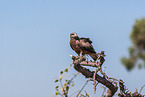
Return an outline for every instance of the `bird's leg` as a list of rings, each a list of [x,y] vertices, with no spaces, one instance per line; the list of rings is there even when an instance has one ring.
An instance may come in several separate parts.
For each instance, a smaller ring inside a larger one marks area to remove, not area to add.
[[[81,50],[80,55],[81,53],[81,57],[83,57],[83,52]]]

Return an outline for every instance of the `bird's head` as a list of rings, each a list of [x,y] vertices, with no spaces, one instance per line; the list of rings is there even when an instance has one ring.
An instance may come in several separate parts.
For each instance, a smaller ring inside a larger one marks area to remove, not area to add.
[[[70,34],[70,38],[77,38],[77,36],[78,38],[77,33],[74,32]]]

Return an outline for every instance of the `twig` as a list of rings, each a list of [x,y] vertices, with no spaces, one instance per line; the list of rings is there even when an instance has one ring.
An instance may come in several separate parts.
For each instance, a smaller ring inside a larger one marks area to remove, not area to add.
[[[96,67],[100,66],[96,63],[89,61],[84,61],[79,63],[81,64],[79,65],[86,66]]]
[[[95,81],[96,75],[99,69],[96,69],[96,70],[93,76],[94,86],[94,94],[96,91],[96,86],[99,84],[97,83],[96,85],[96,79]]]
[[[79,96],[79,95],[87,84],[90,80],[87,80],[83,87],[82,88],[77,95],[77,97]]]
[[[103,72],[101,68],[99,70],[101,74],[105,76],[109,81],[113,83],[113,81],[109,79],[109,77]]]
[[[125,83],[121,80],[119,80],[115,78],[109,77],[109,79],[112,79],[117,81],[120,82]]]
[[[101,97],[103,97],[106,90],[106,87],[102,87],[104,88],[104,90]]]
[[[72,96],[80,90],[78,90],[76,91],[70,95],[68,96],[71,97]]]
[[[144,84],[141,88],[139,93],[141,93],[142,90],[145,86]]]
[[[66,92],[65,92],[64,88],[62,84],[62,80],[60,80],[61,86],[64,93],[62,93],[66,96],[64,97],[68,97]]]

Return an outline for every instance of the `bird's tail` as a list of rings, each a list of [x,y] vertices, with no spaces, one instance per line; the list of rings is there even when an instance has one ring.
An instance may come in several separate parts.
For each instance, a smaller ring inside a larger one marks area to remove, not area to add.
[[[93,59],[95,62],[97,60],[98,56],[98,54],[96,53],[93,53],[89,54]]]

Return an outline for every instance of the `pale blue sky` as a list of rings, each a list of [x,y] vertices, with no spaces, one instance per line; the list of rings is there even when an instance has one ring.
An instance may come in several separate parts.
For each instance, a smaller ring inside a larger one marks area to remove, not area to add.
[[[55,78],[59,76],[59,72],[67,67],[71,64],[71,59],[68,54],[76,55],[69,45],[69,34],[74,31],[78,33],[79,36],[88,37],[93,41],[93,45],[97,52],[104,50],[106,53],[106,60],[103,66],[108,68],[105,70],[108,76],[124,80],[126,87],[132,91],[135,91],[135,88],[140,89],[145,83],[145,69],[140,70],[136,69],[131,72],[127,72],[125,68],[120,64],[120,57],[128,55],[128,48],[131,44],[129,37],[131,30],[135,20],[145,16],[145,0],[135,0],[119,1],[111,0],[107,1],[87,0],[1,0],[0,3],[0,69],[0,97],[51,97],[55,92],[55,84],[54,82]],[[80,75],[76,84],[77,88],[80,89],[85,82],[85,78]],[[93,87],[90,83],[85,89],[91,94],[93,92]],[[98,97],[102,92],[100,84],[97,89],[97,93]],[[75,73],[75,70],[71,69],[69,73]],[[145,94],[145,88],[141,93]],[[91,97],[94,97],[93,93]]]

